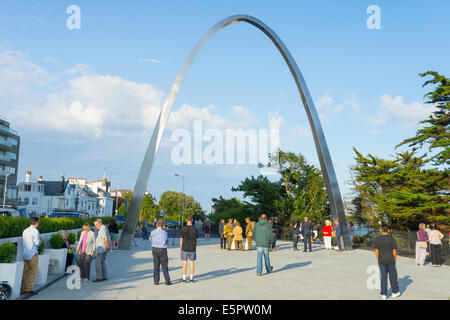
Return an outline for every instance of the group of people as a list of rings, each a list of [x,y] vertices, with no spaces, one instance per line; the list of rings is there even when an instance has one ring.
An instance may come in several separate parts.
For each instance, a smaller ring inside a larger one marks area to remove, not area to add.
[[[150,234],[150,239],[152,242],[152,252],[154,268],[153,279],[155,285],[158,285],[160,280],[160,268],[162,269],[166,285],[171,285],[170,275],[168,269],[168,256],[167,252],[168,242],[168,232],[163,229],[163,220],[158,220],[156,223],[156,227]],[[182,284],[187,282],[186,276],[188,264],[189,261],[189,282],[191,283],[195,282],[194,277],[195,264],[198,233],[197,229],[193,225],[193,219],[190,215],[186,217],[186,225],[181,229],[180,238],[180,254],[182,262]]]
[[[273,271],[273,266],[270,264],[269,251],[273,241],[273,235],[272,224],[267,221],[267,216],[263,213],[257,223],[253,222],[247,217],[246,222],[245,239],[247,242],[247,250],[251,250],[252,239],[255,240],[257,253],[257,276],[261,276],[263,269],[263,257],[267,274]],[[150,234],[150,239],[152,242],[152,252],[154,267],[153,280],[155,285],[158,285],[160,281],[160,269],[162,269],[166,286],[172,284],[168,268],[168,255],[167,251],[168,245],[168,234],[163,227],[163,221],[159,220],[156,224],[156,228]],[[180,238],[180,255],[182,263],[182,283],[188,282],[187,276],[188,262],[189,264],[189,282],[193,284],[196,256],[196,252],[198,233],[197,229],[192,224],[193,220],[191,216],[186,217],[187,224],[181,229]],[[232,243],[234,240],[236,250],[243,250],[244,232],[239,222],[235,219],[229,219],[227,225],[222,218],[219,228],[221,249],[231,250]]]
[[[245,250],[244,240],[247,244],[247,250],[251,250],[253,240],[255,241],[257,256],[256,276],[261,276],[263,271],[263,261],[267,273],[273,272],[273,267],[270,263],[269,252],[274,249],[278,232],[276,223],[267,219],[267,214],[261,214],[257,223],[253,222],[249,218],[245,218],[246,224],[245,233],[238,220],[229,219],[227,224],[223,219],[219,222],[220,248],[230,250],[234,242],[235,250]],[[93,282],[107,281],[106,262],[106,254],[112,250],[111,244],[112,240],[110,234],[116,231],[110,224],[107,229],[100,218],[93,222],[97,233],[91,231],[88,223],[84,224],[77,246],[73,248],[78,256],[77,266],[79,266],[81,279],[87,282],[90,278],[90,269],[91,261],[95,255],[96,278]],[[397,244],[388,227],[384,225],[381,229],[381,235],[375,238],[374,243],[375,254],[379,265],[380,273],[382,299],[387,299],[387,283],[389,279],[391,285],[393,298],[400,296],[396,270],[397,250]],[[23,252],[24,268],[21,289],[21,294],[37,295],[33,289],[39,257],[38,248],[43,240],[38,231],[39,223],[39,218],[33,217],[30,221],[30,226],[23,231]],[[432,266],[436,267],[441,266],[441,250],[443,235],[434,224],[426,225],[421,223],[417,232],[416,251],[416,265],[423,265],[427,255],[431,255]],[[172,285],[168,269],[168,233],[163,228],[163,220],[157,220],[155,228],[150,234],[154,267],[153,281],[156,286],[160,283],[160,267],[164,276],[166,285]],[[182,263],[182,283],[188,282],[187,271],[189,266],[189,282],[193,283],[195,266],[198,231],[193,225],[193,219],[191,215],[186,217],[187,224],[181,229],[180,238],[180,255]],[[304,251],[312,252],[311,243],[313,237],[319,237],[314,233],[316,229],[306,216],[302,223],[296,222],[291,225],[293,236],[293,250],[297,251],[298,238],[302,238],[304,242]],[[342,245],[343,231],[337,219],[332,227],[331,221],[326,220],[322,231],[326,251],[332,249],[331,239],[335,237],[337,241],[338,251],[342,253]],[[67,241],[67,232],[61,232],[67,248],[72,248]],[[349,225],[350,237],[353,237],[353,225]]]
[[[312,251],[312,241],[319,239],[319,235],[320,225],[311,223],[308,217],[305,217],[302,223],[295,221],[291,223],[293,242],[293,251],[298,251],[299,250],[297,246],[299,240],[303,240],[304,244],[304,252]],[[333,250],[332,242],[332,238],[336,238],[336,252],[342,252],[343,242],[343,230],[337,218],[334,222],[334,228],[330,220],[325,220],[325,224],[322,229],[323,239],[326,251]],[[354,228],[352,223],[349,223],[349,228],[350,238],[352,241]]]
[[[437,228],[435,224],[427,225],[421,223],[417,232],[416,249],[415,261],[417,266],[425,266],[425,261],[427,256],[431,256],[432,266],[435,267],[441,267],[441,256],[442,240],[444,236]]]
[[[84,224],[77,246],[74,249],[68,242],[67,237],[68,233],[64,229],[60,232],[64,241],[63,248],[67,248],[69,252],[66,262],[66,267],[72,264],[74,255],[69,251],[73,248],[78,256],[77,264],[80,269],[80,279],[87,282],[90,278],[90,267],[92,259],[95,256],[96,279],[92,282],[101,282],[107,280],[106,261],[106,254],[111,251],[111,238],[107,227],[103,224],[101,219],[94,220],[94,225],[97,230],[97,235],[92,231],[88,223]],[[38,230],[39,224],[39,218],[34,217],[30,219],[30,226],[24,230],[22,235],[23,241],[23,254],[24,268],[21,286],[21,294],[37,295],[33,289],[36,276],[38,263],[39,259],[38,248],[43,240]]]
[[[218,229],[220,237],[220,245],[221,249],[232,250],[233,245],[234,243],[234,250],[238,250],[245,251],[245,244],[247,244],[247,251],[251,250],[252,243],[253,229],[256,224],[249,219],[251,218],[246,218],[245,221],[246,222],[245,233],[238,220],[236,219],[229,219],[225,225],[225,220],[221,218]]]

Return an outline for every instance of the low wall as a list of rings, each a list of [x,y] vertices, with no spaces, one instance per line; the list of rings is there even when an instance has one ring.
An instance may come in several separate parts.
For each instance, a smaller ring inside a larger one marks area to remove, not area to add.
[[[15,243],[17,247],[16,257],[15,261],[23,261],[23,240],[21,236],[20,237],[4,238],[0,239],[0,244],[11,242]],[[59,232],[50,232],[52,233],[48,233],[40,234],[40,237],[44,238],[46,248],[50,248],[50,243],[49,241],[52,235],[53,235]],[[70,233],[74,233],[76,236],[80,230],[84,230],[81,228],[76,228],[78,229],[66,230]]]

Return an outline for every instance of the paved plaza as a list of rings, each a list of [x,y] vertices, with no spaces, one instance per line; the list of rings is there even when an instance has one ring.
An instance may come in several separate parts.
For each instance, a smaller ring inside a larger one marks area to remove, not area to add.
[[[220,250],[218,238],[213,238],[209,241],[199,239],[194,283],[181,283],[181,263],[178,246],[172,246],[172,238],[168,249],[170,274],[173,286],[153,285],[153,264],[151,252],[151,242],[136,238],[138,247],[128,251],[115,250],[107,256],[109,280],[101,283],[81,282],[81,289],[67,289],[66,284],[67,276],[29,299],[33,300],[52,299],[84,299],[88,300],[99,299],[203,299],[235,299],[239,300],[262,299],[380,299],[379,290],[375,289],[371,290],[367,288],[367,280],[370,275],[365,272],[370,265],[376,265],[376,260],[373,252],[361,249],[342,253],[325,251],[323,245],[313,245],[313,253],[299,251],[293,252],[291,243],[286,241],[277,241],[279,250],[271,253],[271,262],[274,267],[273,273],[256,277],[256,250],[244,252]],[[450,298],[450,267],[444,265],[440,268],[434,268],[429,265],[417,267],[412,258],[398,257],[397,264],[400,288],[402,295],[398,300],[411,299],[442,299],[446,300]],[[95,278],[94,262],[91,268],[91,279]],[[165,282],[161,271],[161,283]]]

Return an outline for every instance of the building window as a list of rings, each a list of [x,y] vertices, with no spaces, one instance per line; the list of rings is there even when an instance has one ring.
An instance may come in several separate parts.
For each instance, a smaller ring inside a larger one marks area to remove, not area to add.
[[[33,198],[32,201],[32,205],[37,205],[38,203],[38,199],[37,198]]]

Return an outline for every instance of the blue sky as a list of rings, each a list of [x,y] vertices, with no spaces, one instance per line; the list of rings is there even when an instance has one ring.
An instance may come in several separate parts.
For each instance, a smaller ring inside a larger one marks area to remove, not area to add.
[[[291,52],[304,76],[319,113],[342,192],[346,196],[351,195],[349,168],[353,163],[353,145],[362,152],[387,157],[394,152],[394,146],[403,139],[412,136],[418,124],[433,108],[423,104],[423,80],[418,73],[434,69],[448,76],[450,65],[449,58],[450,2],[442,1],[204,1],[5,1],[0,2],[0,118],[5,118],[21,136],[22,145],[18,181],[23,181],[26,171],[30,169],[35,177],[43,175],[45,179],[57,179],[62,172],[71,177],[102,178],[104,164],[114,188],[118,184],[132,189],[160,107],[179,69],[195,43],[216,22],[230,15],[240,13],[253,15],[266,23],[279,35]],[[171,160],[171,130],[181,127],[192,129],[192,120],[202,119],[207,125],[221,129],[238,122],[243,128],[268,128],[270,119],[279,126],[282,149],[303,153],[312,164],[319,164],[305,113],[289,71],[275,47],[259,30],[245,23],[236,23],[222,30],[205,46],[189,72],[175,104],[165,137],[150,178],[149,190],[158,197],[165,190],[181,190],[181,182],[173,173],[186,175],[186,193],[195,197],[208,211],[212,197],[239,195],[229,190],[247,176],[260,174],[255,165],[174,165]],[[81,8],[81,30],[68,30],[66,8],[73,3]],[[373,3],[381,8],[381,30],[368,30],[366,8]]]

